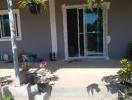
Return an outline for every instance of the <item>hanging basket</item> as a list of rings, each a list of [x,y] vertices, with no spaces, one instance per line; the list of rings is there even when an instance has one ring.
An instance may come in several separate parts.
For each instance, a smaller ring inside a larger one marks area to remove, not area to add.
[[[36,4],[33,3],[29,4],[29,9],[32,14],[40,14],[41,6],[41,4]]]

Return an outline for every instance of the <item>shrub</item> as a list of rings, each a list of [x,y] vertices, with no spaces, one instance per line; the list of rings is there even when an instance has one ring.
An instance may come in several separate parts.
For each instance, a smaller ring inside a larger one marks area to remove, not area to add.
[[[13,97],[11,96],[5,96],[4,95],[3,100],[13,100]]]
[[[120,70],[117,72],[119,76],[119,79],[123,84],[128,83],[132,83],[132,64],[129,63],[127,59],[123,59],[120,61],[121,67],[120,65]]]

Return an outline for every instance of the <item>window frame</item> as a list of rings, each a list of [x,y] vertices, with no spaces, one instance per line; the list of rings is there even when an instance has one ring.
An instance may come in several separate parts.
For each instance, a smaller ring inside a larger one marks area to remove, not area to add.
[[[13,14],[17,15],[16,19],[17,21],[17,23],[15,23],[15,29],[17,27],[17,32],[19,33],[15,33],[19,35],[16,37],[16,40],[20,41],[21,40],[22,40],[21,25],[20,17],[20,13],[19,9],[13,9]],[[9,36],[10,37],[5,37],[1,36],[0,39],[0,41],[11,41],[11,37]],[[0,15],[8,15],[8,10],[0,10]],[[1,28],[1,23],[0,25],[0,30]],[[1,32],[0,35],[2,34]],[[16,26],[16,25],[17,25],[18,26]]]

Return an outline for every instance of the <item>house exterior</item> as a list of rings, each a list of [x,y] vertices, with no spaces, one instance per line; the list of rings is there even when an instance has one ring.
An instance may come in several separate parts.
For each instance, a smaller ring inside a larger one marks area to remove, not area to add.
[[[131,7],[132,1],[128,0],[124,2],[121,0],[113,0],[102,3],[102,9],[97,10],[96,8],[91,11],[87,9],[86,2],[85,0],[49,0],[46,12],[42,9],[40,15],[33,15],[29,12],[28,8],[22,9],[18,8],[18,0],[13,0],[14,8],[14,12],[15,24],[17,31],[17,44],[19,54],[23,49],[27,53],[33,54],[37,54],[41,58],[49,59],[49,52],[55,52],[57,59],[67,60],[70,59],[78,59],[87,58],[91,59],[95,58],[100,59],[102,58],[107,59],[119,59],[125,56],[128,43],[132,41],[132,33],[131,35],[132,30],[131,25],[132,27],[132,19],[131,21],[132,16],[131,12],[132,6]],[[6,53],[10,55],[12,54],[10,39],[10,35],[8,19],[7,5],[6,0],[2,0],[0,3],[0,54],[4,54]]]

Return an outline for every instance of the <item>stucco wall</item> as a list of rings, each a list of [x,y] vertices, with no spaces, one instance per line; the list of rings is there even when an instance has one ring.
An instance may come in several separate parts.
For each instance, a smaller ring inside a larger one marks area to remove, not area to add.
[[[119,59],[125,56],[126,52],[126,48],[128,43],[132,41],[132,27],[131,29],[132,23],[132,19],[131,21],[132,15],[132,10],[131,12],[132,6],[132,1],[130,0],[126,0],[125,2],[122,0],[111,0],[112,3],[111,4],[108,14],[108,30],[109,34],[111,37],[111,43],[109,45],[109,57],[112,59]],[[62,58],[64,58],[64,39],[63,26],[62,11],[61,7],[64,3],[65,5],[80,4],[84,4],[85,0],[79,0],[79,2],[76,1],[78,0],[56,0],[56,12],[57,28],[58,44],[59,56]]]
[[[115,58],[121,58],[125,56],[126,54],[126,48],[128,43],[131,42],[132,42],[132,7],[131,3],[132,5],[132,0],[112,0],[111,9],[110,7],[109,14],[109,33],[111,37],[111,42],[109,46],[109,56],[114,59]]]
[[[49,11],[48,6],[46,11],[45,13],[42,7],[41,11],[42,11],[40,15],[32,15],[29,11],[28,9],[20,9],[21,28],[22,32],[22,39],[21,41],[17,41],[18,49],[19,53],[22,49],[23,50],[27,53],[36,54],[40,57],[43,58],[48,58],[49,54],[49,53],[51,50],[51,37],[50,26]],[[6,42],[3,41],[2,43],[0,40],[0,53],[7,53],[11,55],[12,54],[11,51],[11,45],[10,41]],[[1,3],[0,1],[0,9],[7,9],[5,0],[1,0],[4,1]],[[18,8],[17,5],[16,1],[13,3],[15,4],[14,8]]]
[[[39,15],[31,15],[28,9],[20,9],[21,24],[22,34],[22,40],[17,42],[19,50],[25,50],[25,52],[30,53],[35,53],[44,58],[48,58],[49,53],[51,50],[51,38],[50,25],[49,10],[48,8],[46,13],[44,13],[44,11]],[[131,21],[132,15],[132,10],[131,12],[132,7],[132,5],[131,7],[132,1],[130,0],[111,0],[111,6],[108,14],[109,20],[108,18],[109,25],[108,23],[109,34],[111,37],[111,42],[109,45],[109,55],[111,59],[119,59],[124,56],[125,56],[127,44],[132,41],[132,27],[131,29],[132,23],[132,19]],[[84,4],[85,2],[85,0],[75,0],[55,0],[56,12],[56,17],[57,33],[58,51],[58,55],[59,59],[64,59],[64,42],[63,23],[63,19],[61,6],[64,4],[68,5],[77,4]],[[11,54],[11,45],[9,41],[7,42],[0,42],[0,53],[7,53]],[[0,9],[6,9],[6,0],[2,0],[2,2],[0,2]],[[17,8],[16,0],[15,2],[14,0],[15,7],[13,8]]]

